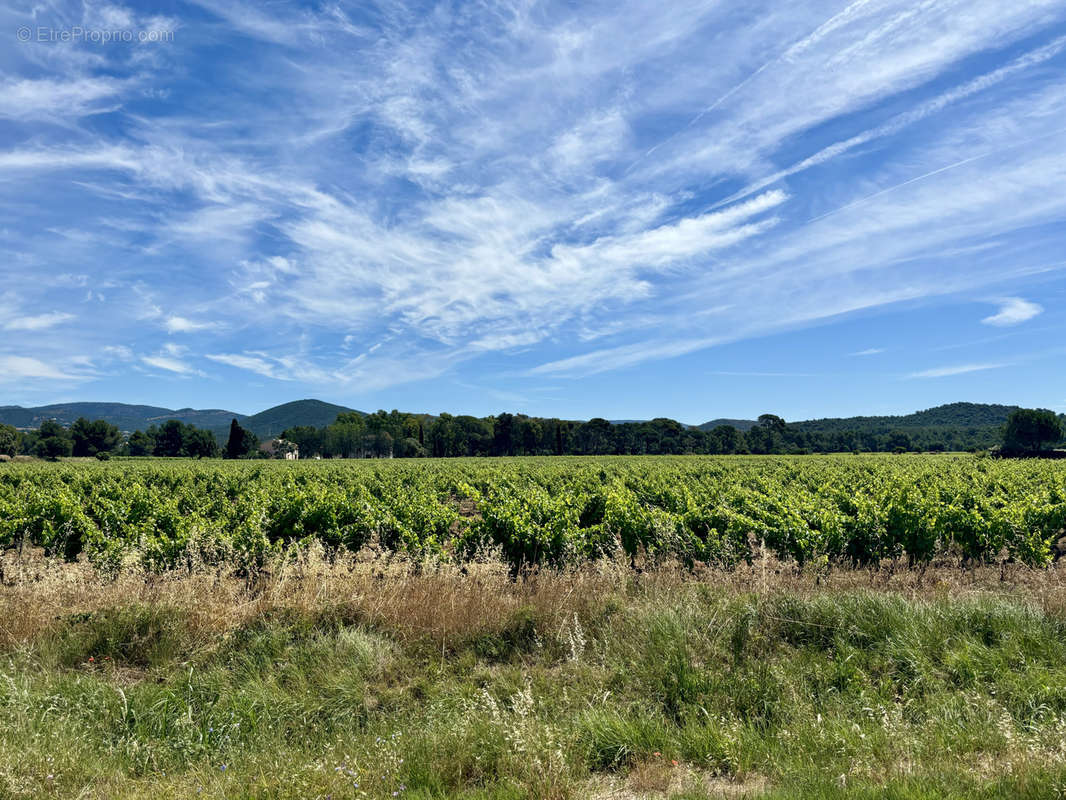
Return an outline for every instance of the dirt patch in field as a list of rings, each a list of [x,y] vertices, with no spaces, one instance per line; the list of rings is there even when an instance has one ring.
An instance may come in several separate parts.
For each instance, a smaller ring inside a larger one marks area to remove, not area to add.
[[[765,793],[770,786],[763,776],[749,775],[742,778],[717,776],[682,764],[675,765],[669,761],[654,760],[635,764],[625,776],[598,777],[590,781],[580,796],[594,800],[659,800],[684,792],[697,792],[715,798],[755,798]]]
[[[478,511],[474,499],[466,498],[461,499],[454,496],[450,499],[459,514],[459,518],[452,522],[450,529],[450,535],[455,536],[470,525],[473,521],[482,518]]]

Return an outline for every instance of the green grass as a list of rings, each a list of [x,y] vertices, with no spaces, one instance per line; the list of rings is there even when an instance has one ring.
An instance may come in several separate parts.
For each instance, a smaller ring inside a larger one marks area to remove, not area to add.
[[[915,595],[855,588],[843,590],[786,587],[756,594],[708,581],[625,577],[587,592],[538,601],[471,626],[459,619],[437,638],[365,614],[278,600],[232,624],[205,626],[194,607],[159,596],[65,615],[0,653],[0,798],[78,797],[91,798],[512,798],[659,797],[882,798],[1056,797],[1066,789],[1066,619],[1025,597],[954,592]],[[429,598],[447,623],[454,583],[440,581]],[[505,581],[485,586],[486,597],[524,590]]]

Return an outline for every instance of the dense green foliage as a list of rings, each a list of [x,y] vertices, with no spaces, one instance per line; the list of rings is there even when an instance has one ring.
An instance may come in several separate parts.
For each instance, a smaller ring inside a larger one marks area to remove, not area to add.
[[[220,451],[216,439],[210,431],[174,420],[169,420],[160,426],[151,426],[146,433],[150,454],[160,457],[179,457],[208,458],[218,456]]]
[[[393,411],[366,415],[353,413],[340,415],[334,423],[325,427],[297,426],[284,431],[282,437],[297,444],[303,457],[319,454],[325,457],[459,457],[549,455],[792,454],[850,452],[960,451],[991,448],[1002,441],[1002,426],[902,428],[856,424],[854,428],[831,426],[824,430],[807,428],[808,423],[789,424],[776,415],[765,414],[744,431],[726,423],[709,429],[686,426],[665,417],[643,422],[613,422],[600,418],[579,422],[506,413],[483,418],[445,414],[433,417]]]
[[[101,419],[91,421],[80,417],[67,429],[55,420],[45,420],[37,431],[15,432],[15,452],[53,460],[62,457],[89,457],[104,454],[139,456],[210,458],[220,455],[220,449],[213,432],[176,420],[168,420],[161,425],[150,426],[147,431],[135,431],[124,441],[117,427]],[[5,435],[0,425],[0,454],[5,453],[5,444],[11,437]]]
[[[50,420],[43,422],[36,436],[31,442],[33,454],[49,460],[54,460],[64,456],[71,456],[73,449],[73,442],[70,432],[55,422]]]
[[[72,455],[76,457],[94,456],[102,452],[111,452],[121,443],[121,436],[118,428],[101,419],[90,421],[83,417],[75,421],[71,427],[70,432],[73,444]]]
[[[0,424],[0,455],[12,456],[16,455],[19,451],[21,439],[21,435],[17,429],[9,425]]]
[[[1004,451],[1034,452],[1039,451],[1044,447],[1059,442],[1064,435],[1064,427],[1060,419],[1052,411],[1041,409],[1019,409],[1011,414],[1007,421],[1004,433],[1003,446]]]
[[[922,563],[947,550],[974,560],[994,560],[1003,553],[1029,564],[1046,563],[1052,544],[1066,533],[1066,463],[944,456],[839,456],[824,458],[596,458],[286,463],[113,462],[106,464],[5,464],[0,471],[0,546],[12,546],[24,538],[70,558],[84,551],[94,558],[116,558],[135,548],[158,566],[175,564],[193,547],[241,560],[258,559],[285,546],[313,541],[355,551],[374,539],[385,548],[415,555],[463,558],[498,548],[515,569],[532,564],[560,565],[605,555],[649,556],[730,565],[747,558],[759,547],[802,562],[825,557],[863,563],[903,556]]]

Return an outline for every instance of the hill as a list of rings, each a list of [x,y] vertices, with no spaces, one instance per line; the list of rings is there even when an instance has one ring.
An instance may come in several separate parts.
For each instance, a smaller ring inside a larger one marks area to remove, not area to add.
[[[745,432],[758,423],[754,420],[719,418],[701,424],[694,427],[700,430],[709,431],[717,427],[725,425],[733,427],[743,432]]]
[[[324,427],[333,423],[339,414],[355,411],[349,408],[313,399],[304,399],[283,404],[258,413],[247,418],[246,422],[241,423],[261,438],[274,437],[289,427],[302,426]]]
[[[987,428],[1002,426],[1011,412],[1018,410],[1018,406],[956,402],[905,415],[859,416],[844,418],[827,418],[788,422],[789,427],[804,432],[867,431],[911,430],[933,428]],[[701,430],[708,431],[720,425],[729,425],[745,432],[758,423],[754,420],[715,419],[696,426]]]
[[[861,416],[846,418],[830,418],[801,421],[789,424],[799,430],[810,432],[829,432],[841,430],[904,430],[931,428],[980,428],[997,427],[1005,424],[1008,417],[1018,406],[958,402],[940,406],[906,415],[890,416]]]
[[[153,424],[149,420],[176,418],[179,412],[161,407],[105,402],[74,402],[27,408],[17,406],[0,406],[0,423],[12,425],[18,428],[38,428],[43,421],[53,419],[64,425],[69,425],[81,416],[91,420],[104,419],[124,430],[130,431]],[[192,410],[185,408],[181,414]]]
[[[103,419],[125,431],[144,430],[172,419],[210,430],[222,439],[228,434],[230,423],[234,419],[261,438],[274,437],[286,428],[301,425],[320,427],[331,424],[339,413],[353,411],[353,409],[316,400],[301,400],[280,405],[251,416],[222,409],[170,409],[152,406],[99,402],[77,402],[26,408],[18,406],[0,406],[0,423],[26,429],[39,427],[42,422],[53,419],[67,427],[81,416],[91,420]]]

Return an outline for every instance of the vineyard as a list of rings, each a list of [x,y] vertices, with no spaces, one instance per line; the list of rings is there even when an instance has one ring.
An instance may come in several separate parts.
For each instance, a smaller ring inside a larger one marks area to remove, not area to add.
[[[1049,563],[1056,540],[1066,535],[1066,464],[964,456],[838,456],[834,457],[623,457],[358,461],[281,463],[162,461],[0,465],[0,550],[31,544],[68,559],[84,556],[96,564],[118,564],[132,554],[151,569],[173,568],[190,558],[252,565],[285,550],[317,541],[329,551],[357,551],[369,545],[412,558],[466,560],[494,552],[516,570],[538,564],[562,566],[600,557],[675,561],[731,567],[762,551],[803,563],[818,559],[865,565],[900,556],[920,564],[947,553],[975,563],[1008,558],[1033,566]]]
[[[285,800],[638,800],[934,798],[1059,798],[1066,776],[1066,567],[1050,563],[1066,523],[1066,463],[955,456],[830,456],[826,457],[589,457],[291,462],[160,460],[0,463],[0,798],[253,798]]]

